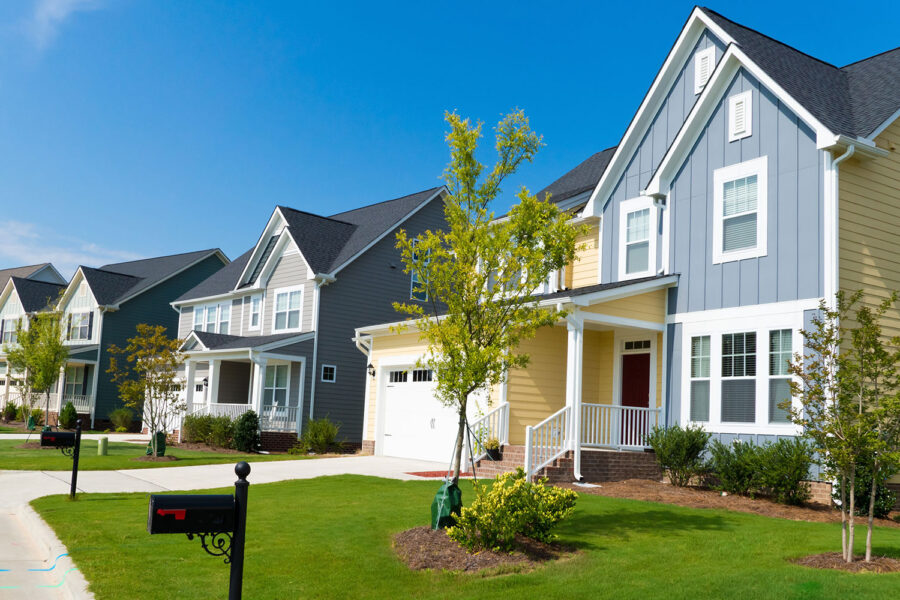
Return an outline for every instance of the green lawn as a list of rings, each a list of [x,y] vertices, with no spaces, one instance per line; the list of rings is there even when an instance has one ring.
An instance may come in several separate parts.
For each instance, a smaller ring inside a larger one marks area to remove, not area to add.
[[[636,599],[767,598],[894,598],[900,585],[900,575],[851,574],[808,569],[788,563],[788,558],[839,549],[839,525],[797,522],[726,511],[696,509],[587,495],[580,496],[575,516],[560,529],[562,540],[582,550],[576,557],[532,571],[491,577],[438,572],[412,572],[395,557],[390,545],[393,533],[428,522],[430,502],[438,482],[402,482],[358,476],[341,476],[250,486],[244,597],[258,599],[326,598],[632,598]],[[199,540],[189,541],[182,535],[149,535],[146,531],[148,494],[84,495],[75,503],[60,496],[37,499],[33,504],[56,531],[89,581],[97,598],[187,599],[224,598],[227,590],[228,566],[201,551]],[[875,539],[876,552],[900,557],[900,529],[878,529]],[[471,488],[464,486],[464,501],[471,498]]]
[[[82,440],[79,462],[79,470],[107,470],[151,468],[226,463],[235,463],[241,460],[254,461],[286,460],[306,458],[307,456],[224,453],[170,448],[166,453],[178,457],[177,461],[156,462],[131,460],[146,453],[146,445],[121,442],[108,442],[108,456],[97,456],[97,440]],[[0,440],[0,469],[21,470],[72,470],[72,460],[55,449],[26,449],[18,448],[25,442],[24,438],[14,440]],[[40,435],[36,434],[30,441],[40,442]]]

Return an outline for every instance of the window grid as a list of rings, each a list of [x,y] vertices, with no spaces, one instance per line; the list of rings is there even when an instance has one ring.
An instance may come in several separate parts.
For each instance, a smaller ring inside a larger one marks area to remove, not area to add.
[[[9,318],[2,321],[2,339],[2,344],[13,344],[17,343],[17,326],[20,319],[14,318]]]
[[[649,270],[650,208],[646,208],[631,212],[626,215],[626,274],[640,273]]]
[[[327,382],[332,383],[336,381],[336,366],[332,365],[322,365],[321,380],[323,382]]]
[[[276,293],[275,304],[275,311],[274,328],[276,331],[300,329],[301,315],[302,293],[301,289]]]
[[[264,387],[264,406],[271,406],[276,405],[280,407],[287,407],[288,377],[288,365],[273,365],[266,368]]]
[[[89,340],[91,334],[90,329],[92,313],[70,313],[69,333],[68,338],[70,340]]]
[[[260,325],[261,300],[261,296],[253,296],[250,300],[250,318],[249,329],[258,329]]]
[[[711,336],[692,336],[691,343],[691,353],[690,414],[691,421],[700,422],[709,422],[710,383],[711,361]]]
[[[408,372],[401,370],[395,370],[389,372],[389,383],[403,383],[407,382],[408,378]]]
[[[789,366],[792,356],[792,331],[788,329],[770,331],[769,348],[769,423],[790,423],[790,413],[778,405],[791,399]]]
[[[754,423],[756,414],[755,404],[756,400],[756,332],[751,332],[722,334],[722,347],[721,418],[722,422]]]
[[[412,371],[413,378],[413,382],[431,382],[433,379],[433,371],[430,369],[417,369]]]

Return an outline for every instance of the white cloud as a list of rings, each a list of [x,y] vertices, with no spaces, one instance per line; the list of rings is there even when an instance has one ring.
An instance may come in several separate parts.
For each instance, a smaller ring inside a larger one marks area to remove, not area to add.
[[[96,10],[101,7],[101,0],[35,0],[32,13],[26,23],[26,31],[38,49],[44,49],[52,43],[60,27],[75,13]]]
[[[3,230],[0,236],[0,268],[6,268],[50,262],[68,279],[79,265],[98,267],[104,264],[134,260],[143,257],[131,252],[106,248],[74,238],[61,236],[49,231],[43,231],[32,223],[9,221],[3,224]]]

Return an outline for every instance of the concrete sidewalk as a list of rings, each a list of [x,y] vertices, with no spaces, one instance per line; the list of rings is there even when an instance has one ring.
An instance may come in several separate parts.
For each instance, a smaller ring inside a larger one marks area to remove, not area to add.
[[[0,599],[25,598],[36,600],[67,598],[94,598],[87,590],[87,583],[68,556],[62,556],[68,552],[52,531],[29,506],[30,501],[41,496],[69,493],[70,472],[64,471],[0,471]],[[112,471],[79,471],[77,488],[79,493],[155,492],[228,487],[236,480],[233,463],[182,467],[169,467]],[[346,474],[368,475],[403,480],[420,479],[409,472],[440,471],[447,467],[441,463],[386,457],[362,456],[251,463],[251,473],[247,480],[254,484]]]

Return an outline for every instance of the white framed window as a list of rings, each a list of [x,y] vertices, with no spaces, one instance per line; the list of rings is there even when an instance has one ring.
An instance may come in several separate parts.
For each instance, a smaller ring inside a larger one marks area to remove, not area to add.
[[[202,393],[205,390],[204,385],[201,381],[200,383],[195,383],[194,387],[194,391]]]
[[[301,329],[301,315],[303,303],[303,291],[302,287],[288,288],[275,290],[273,328],[273,332],[298,331]]]
[[[324,382],[332,383],[336,382],[336,366],[323,364],[321,371],[321,381]]]
[[[690,377],[690,420],[694,422],[708,422],[710,415],[710,377],[711,355],[711,342],[710,335],[704,336],[695,336],[691,338]]]
[[[721,399],[721,422],[746,423],[756,423],[756,332],[750,332],[722,334],[721,351],[722,362]]]
[[[0,343],[5,344],[17,344],[17,327],[20,319],[16,317],[11,318],[6,318],[0,321]]]
[[[620,206],[619,280],[623,280],[655,275],[657,231],[657,210],[653,205],[652,199],[648,197],[641,197],[623,201]]]
[[[85,366],[67,366],[65,371],[64,390],[64,399],[83,394],[85,387]]]
[[[729,97],[728,104],[729,140],[731,142],[745,138],[752,135],[752,91],[746,91]]]
[[[719,263],[763,256],[767,255],[767,158],[766,156],[715,170],[713,175],[714,187],[713,250],[713,263]]]
[[[699,51],[694,55],[694,91],[695,95],[702,92],[711,75],[715,65],[715,47],[711,46],[710,47]]]
[[[263,404],[270,407],[276,405],[280,407],[287,407],[289,380],[289,365],[270,365],[266,367],[265,375]]]
[[[433,371],[430,369],[416,369],[412,371],[412,382],[429,382],[433,381]]]
[[[790,423],[790,412],[778,406],[784,402],[791,399],[790,383],[791,379],[789,368],[792,357],[792,332],[789,328],[769,331],[769,368],[768,403],[769,407],[768,418],[770,423]]]
[[[410,299],[424,302],[428,300],[428,295],[427,290],[424,286],[427,282],[421,279],[418,273],[414,269],[410,274],[411,279],[410,284]],[[413,254],[413,259],[414,261],[418,260],[418,251],[416,250],[417,240],[412,240]]]
[[[257,330],[260,328],[261,320],[262,295],[255,295],[250,298],[250,311],[249,316],[248,329],[253,330]]]
[[[231,302],[224,302],[222,303],[198,306],[194,307],[192,329],[196,331],[202,331],[213,333],[228,334],[230,331],[230,322]]]
[[[70,313],[68,317],[67,332],[68,332],[67,339],[75,341],[83,341],[91,339],[91,333],[93,318],[93,312],[82,312],[78,313]]]
[[[404,370],[393,370],[389,372],[389,383],[406,383],[408,380],[408,371]]]

